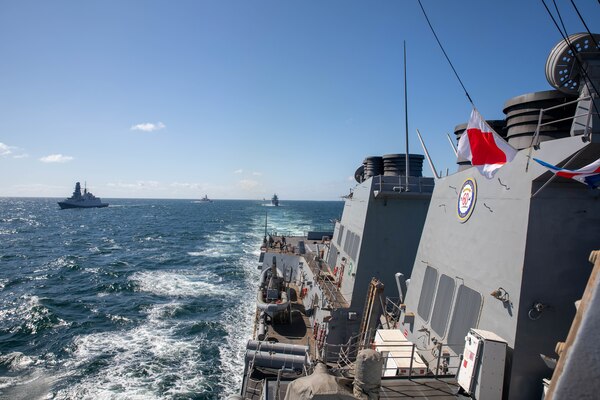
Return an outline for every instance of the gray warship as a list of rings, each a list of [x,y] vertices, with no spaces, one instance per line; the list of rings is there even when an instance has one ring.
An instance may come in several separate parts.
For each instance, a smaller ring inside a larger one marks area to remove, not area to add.
[[[75,188],[72,196],[58,203],[61,209],[76,208],[99,208],[108,207],[109,203],[103,203],[100,198],[95,196],[85,188],[82,195],[81,189],[80,182],[76,182]]]
[[[598,391],[597,361],[577,378],[579,370],[567,361],[553,377],[556,344],[565,340],[575,316],[575,302],[581,299],[590,275],[586,257],[600,245],[600,191],[555,175],[532,159],[576,170],[600,158],[600,103],[596,89],[600,87],[600,35],[576,34],[556,45],[546,63],[546,75],[554,90],[520,95],[505,104],[506,119],[489,123],[519,152],[489,180],[465,160],[458,160],[458,171],[445,177],[422,177],[423,155],[411,154],[367,157],[355,174],[357,185],[346,198],[342,216],[328,232],[309,232],[305,237],[283,237],[275,233],[262,244],[259,266],[262,270],[257,295],[254,335],[247,344],[241,392],[229,399],[367,398],[504,399],[541,399],[550,386],[549,398],[566,398],[579,378],[586,376],[579,392],[591,394]],[[594,360],[598,352],[588,340],[581,345]],[[457,136],[464,134],[465,125],[455,129]],[[469,203],[464,205],[465,191],[469,191]],[[588,325],[592,337],[599,337]]]

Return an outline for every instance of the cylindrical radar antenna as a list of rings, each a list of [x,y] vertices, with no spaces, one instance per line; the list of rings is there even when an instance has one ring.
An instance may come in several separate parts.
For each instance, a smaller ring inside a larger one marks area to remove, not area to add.
[[[600,42],[600,34],[577,33],[569,36],[566,41],[562,40],[553,48],[547,60],[545,69],[546,73],[547,81],[555,88],[566,94],[573,95],[577,95],[584,78],[584,74],[581,68],[581,59],[577,60],[576,58],[585,53],[596,53],[600,52],[600,48],[595,44]]]

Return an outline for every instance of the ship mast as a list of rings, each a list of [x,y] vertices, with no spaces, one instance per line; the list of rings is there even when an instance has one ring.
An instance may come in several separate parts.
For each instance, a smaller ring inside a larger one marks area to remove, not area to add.
[[[409,150],[408,127],[408,121],[407,90],[407,81],[406,58],[406,41],[403,41],[404,55],[404,89],[405,111],[405,141],[406,145],[405,164],[405,177],[406,191],[410,190],[409,189]]]

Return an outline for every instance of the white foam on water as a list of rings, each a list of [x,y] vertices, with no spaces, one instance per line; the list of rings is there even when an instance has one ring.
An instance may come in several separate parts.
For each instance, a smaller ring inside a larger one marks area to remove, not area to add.
[[[240,303],[233,309],[227,310],[223,316],[225,326],[224,327],[227,332],[227,342],[219,347],[220,357],[222,368],[222,372],[220,375],[221,385],[225,390],[224,397],[238,393],[241,387],[243,375],[245,350],[247,341],[251,338],[254,321],[253,317],[256,307],[254,292],[257,288],[253,283],[258,282],[259,272],[256,266],[256,257],[245,258],[240,260],[240,265],[248,274],[248,283],[244,289],[247,293],[240,293]]]
[[[147,292],[161,296],[184,297],[195,297],[207,295],[227,296],[231,295],[229,290],[226,286],[221,284],[222,278],[214,274],[206,273],[191,275],[187,275],[177,271],[145,271],[134,273],[129,279],[137,284],[140,291]]]
[[[80,376],[78,382],[55,393],[55,399],[158,399],[184,397],[212,390],[210,383],[202,373],[202,369],[213,361],[204,359],[202,349],[212,343],[202,334],[182,339],[175,338],[175,332],[194,321],[178,322],[170,319],[182,304],[170,303],[152,307],[148,312],[148,318],[144,324],[129,330],[97,333],[75,337],[73,341],[72,358],[64,364],[65,377],[75,374],[79,371],[91,371],[90,365],[101,363],[97,371]]]
[[[9,332],[13,333],[20,332],[24,330],[28,333],[34,335],[38,333],[38,326],[40,322],[51,317],[50,310],[41,304],[37,296],[23,295],[11,302],[7,302],[0,304],[0,320],[11,327]],[[56,320],[52,327],[62,327],[70,325],[64,320],[55,316]]]
[[[221,258],[229,256],[234,256],[238,255],[230,245],[224,245],[222,246],[213,246],[201,251],[187,252],[188,255],[196,257],[200,257]]]
[[[13,352],[6,354],[0,354],[0,365],[4,366],[10,371],[21,371],[27,368],[34,363],[33,359],[19,352]]]
[[[54,268],[52,269],[67,268],[74,268],[78,265],[75,259],[71,257],[65,256],[64,255],[49,263],[49,266]],[[39,271],[43,271],[49,269],[46,267],[43,269],[37,270]]]
[[[210,235],[208,239],[210,242],[223,243],[240,243],[240,238],[234,233],[236,232],[226,231],[217,231]]]
[[[152,237],[153,236],[149,236],[142,238],[138,239],[138,241],[143,242],[165,242],[165,239],[162,238],[162,236]]]

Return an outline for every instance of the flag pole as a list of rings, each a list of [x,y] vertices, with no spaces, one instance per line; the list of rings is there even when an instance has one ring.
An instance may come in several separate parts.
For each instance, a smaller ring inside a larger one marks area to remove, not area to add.
[[[409,192],[409,150],[408,117],[407,94],[407,79],[406,56],[406,42],[404,39],[403,43],[404,53],[404,89],[405,111],[405,140],[406,144],[405,165],[405,184],[406,186],[405,190]]]

